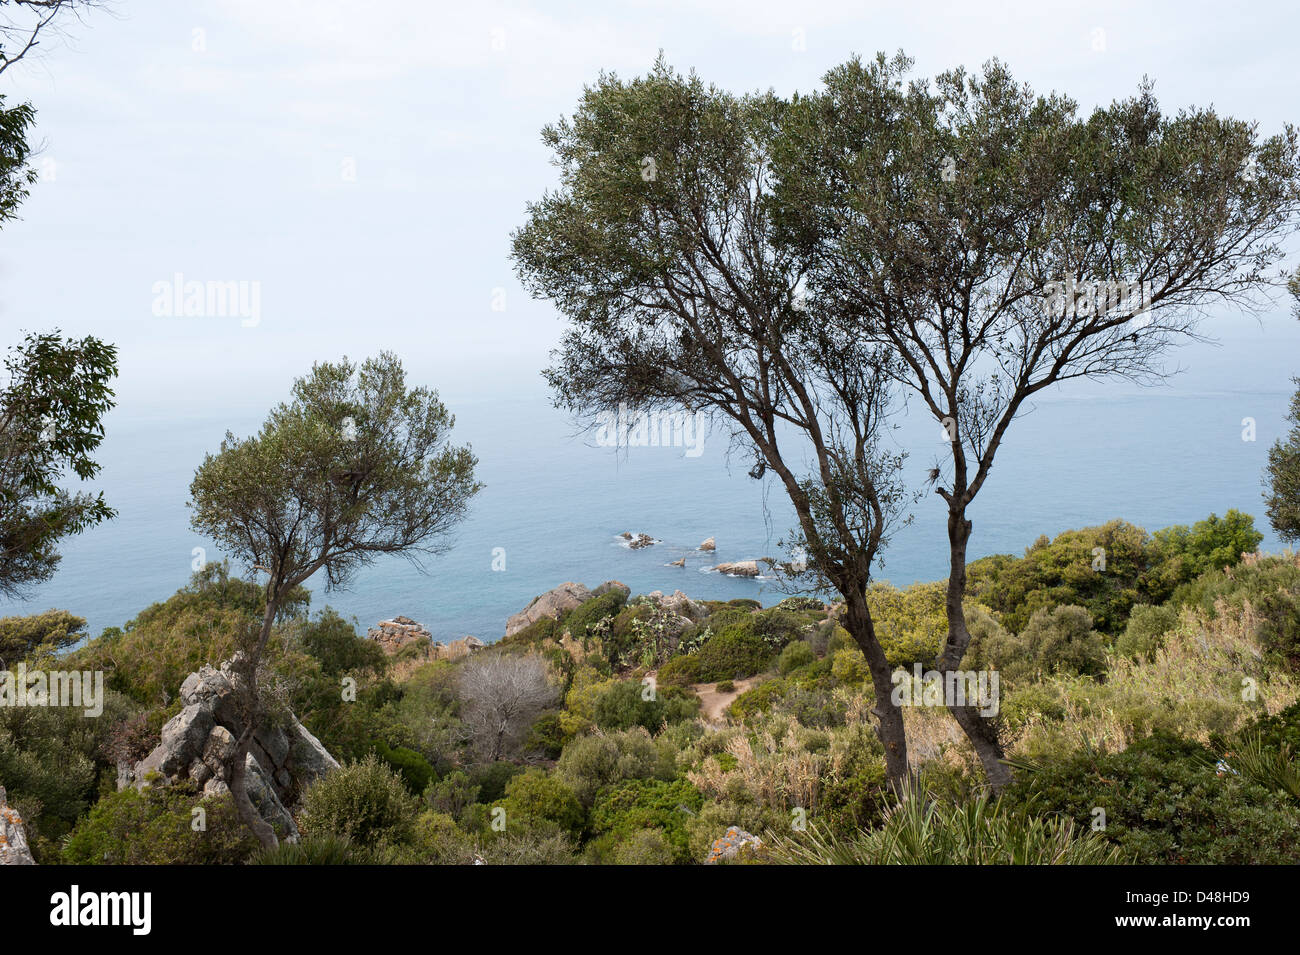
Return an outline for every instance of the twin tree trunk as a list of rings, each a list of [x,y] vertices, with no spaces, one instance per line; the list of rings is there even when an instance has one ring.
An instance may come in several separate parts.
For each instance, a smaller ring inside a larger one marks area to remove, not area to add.
[[[901,708],[893,700],[892,671],[875,633],[874,626],[863,590],[856,588],[847,588],[845,626],[866,657],[872,679],[876,699],[873,712],[879,720],[878,735],[883,745],[887,779],[894,790],[901,795],[903,783],[908,773],[907,743]]]
[[[254,652],[236,656],[237,692],[244,694],[243,709],[244,726],[237,740],[231,764],[228,769],[228,784],[238,817],[254,835],[264,849],[274,849],[280,844],[272,826],[264,820],[248,796],[246,762],[251,742],[261,715],[257,690],[257,672],[262,654],[269,639],[279,601],[271,596],[272,592],[268,586],[268,604]]]
[[[945,687],[957,685],[946,676],[959,669],[970,642],[971,637],[967,627],[963,604],[967,581],[966,572],[967,548],[973,524],[965,517],[964,507],[952,507],[949,514],[948,531],[950,546],[950,571],[945,607],[948,626],[948,638],[936,664],[936,670],[943,674]],[[996,793],[1012,781],[1011,769],[1004,761],[1004,753],[998,737],[995,719],[981,715],[978,706],[958,705],[953,700],[947,707],[968,738],[983,767],[992,788]]]

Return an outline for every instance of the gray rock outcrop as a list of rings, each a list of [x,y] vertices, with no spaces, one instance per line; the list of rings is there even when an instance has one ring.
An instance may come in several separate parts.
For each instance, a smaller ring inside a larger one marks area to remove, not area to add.
[[[206,665],[185,679],[179,692],[183,709],[162,728],[160,742],[118,786],[129,781],[142,788],[156,782],[173,783],[187,778],[207,797],[229,793],[229,766],[244,726],[237,704],[239,676],[228,661],[219,670]],[[285,720],[268,724],[254,731],[245,760],[248,795],[262,817],[292,841],[299,835],[288,807],[296,804],[306,786],[340,765],[321,744],[291,713]]]
[[[505,636],[511,636],[543,618],[558,619],[595,595],[581,583],[566,582],[535,598],[520,612],[510,617],[506,625]]]

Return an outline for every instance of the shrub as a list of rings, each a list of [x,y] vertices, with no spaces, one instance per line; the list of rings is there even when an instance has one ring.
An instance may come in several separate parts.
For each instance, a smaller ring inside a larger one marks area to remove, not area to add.
[[[615,846],[612,862],[617,865],[670,865],[677,861],[672,847],[662,832],[655,829],[643,829],[630,834]]]
[[[859,684],[866,680],[871,674],[865,656],[861,650],[856,647],[837,650],[832,657],[832,675],[841,682],[848,684]]]
[[[302,831],[310,836],[331,835],[347,838],[360,845],[396,845],[409,842],[413,834],[414,821],[420,809],[419,801],[408,792],[401,777],[373,755],[358,762],[349,763],[321,778],[306,790],[300,825]]]
[[[959,806],[917,795],[889,809],[881,827],[840,838],[817,826],[800,836],[770,835],[762,855],[766,860],[782,864],[1027,865],[1059,864],[1068,865],[1118,864],[1127,861],[1118,849],[1065,819],[1038,817],[991,802],[985,795]]]
[[[1106,672],[1106,654],[1100,635],[1094,631],[1091,617],[1085,608],[1066,605],[1051,609],[1041,608],[1035,611],[1022,633],[1013,636],[1004,630],[983,635],[973,657],[981,666],[996,667],[1008,682],[1017,683],[1047,675],[1070,676],[1074,675],[1101,676]],[[973,659],[969,651],[967,661]]]
[[[230,794],[201,800],[192,786],[151,786],[142,792],[131,788],[104,796],[75,827],[64,844],[61,860],[68,865],[231,865],[243,863],[260,847],[239,819]],[[194,809],[203,809],[205,829],[196,831]]]
[[[1177,624],[1177,611],[1171,606],[1138,605],[1133,608],[1124,633],[1116,640],[1115,652],[1136,660],[1153,660],[1156,652],[1163,644],[1165,635]]]
[[[797,641],[791,643],[784,648],[778,659],[778,670],[783,676],[805,665],[815,662],[816,656],[812,648],[807,642]]]
[[[559,779],[549,776],[540,769],[530,769],[512,778],[507,785],[505,798],[498,804],[505,810],[507,831],[514,826],[535,827],[538,822],[550,823],[576,838],[581,835],[585,821],[585,813],[574,792]]]
[[[1090,826],[1098,808],[1105,812],[1105,839],[1142,864],[1293,864],[1300,861],[1300,818],[1288,798],[1231,773],[1216,776],[1214,752],[1201,745],[1159,731],[1116,754],[1103,755],[1083,750],[1023,767],[1003,798],[1037,812],[1060,814],[1081,826]]]
[[[579,737],[565,747],[556,769],[557,777],[571,788],[584,806],[592,806],[601,787],[629,779],[647,779],[654,776],[658,767],[658,753],[648,732],[640,727],[631,730],[600,736]]]
[[[731,680],[724,680],[716,682],[715,689],[721,693],[725,693],[734,692],[735,688],[735,683]]]
[[[683,687],[702,682],[699,676],[700,672],[700,659],[698,654],[676,656],[667,661],[657,672],[657,683],[661,686],[676,686]]]
[[[727,627],[710,638],[694,656],[698,659],[697,677],[699,682],[706,682],[747,677],[765,670],[771,661],[772,651],[767,642],[753,630],[752,625],[736,624]]]
[[[588,638],[593,627],[605,619],[615,617],[624,608],[626,596],[620,589],[615,589],[588,600],[572,611],[564,623],[572,637],[581,641]]]
[[[456,770],[439,780],[430,784],[424,795],[426,803],[435,814],[446,815],[459,821],[467,808],[478,801],[480,787],[473,782],[469,774],[460,770]]]
[[[470,778],[473,784],[479,788],[478,801],[485,803],[496,802],[504,796],[507,784],[513,777],[523,771],[521,767],[508,761],[495,761],[497,762],[477,764],[470,769]]]
[[[693,717],[700,707],[698,698],[674,686],[659,688],[647,699],[646,688],[640,681],[628,680],[613,684],[597,699],[594,710],[594,722],[604,730],[625,730],[639,725],[654,734],[663,726]]]
[[[251,865],[360,865],[369,863],[366,851],[356,849],[348,838],[327,834],[312,838],[305,838],[296,843],[280,843],[275,849],[259,851],[250,861]]]
[[[409,792],[417,796],[422,795],[435,777],[434,769],[425,758],[413,750],[403,747],[390,747],[381,740],[376,743],[375,750],[377,754],[390,768],[399,773]]]

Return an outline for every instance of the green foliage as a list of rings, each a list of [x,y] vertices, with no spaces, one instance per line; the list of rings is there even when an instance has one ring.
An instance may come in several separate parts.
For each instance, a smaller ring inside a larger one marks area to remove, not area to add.
[[[326,834],[315,837],[305,838],[296,843],[281,842],[275,849],[260,851],[249,860],[251,865],[356,865],[369,864],[370,860],[365,850],[356,848],[349,839],[331,834]]]
[[[1211,618],[1221,613],[1251,621],[1255,636],[1270,660],[1282,663],[1291,673],[1300,673],[1300,561],[1288,556],[1265,556],[1225,570],[1209,572],[1177,589],[1170,602],[1175,607],[1189,606],[1197,608]]]
[[[150,787],[141,792],[131,788],[104,796],[77,825],[65,842],[61,861],[74,865],[232,865],[244,863],[259,847],[239,819],[229,794],[200,800],[192,788],[178,785]],[[196,828],[195,809],[203,809],[203,828]]]
[[[557,777],[571,788],[583,805],[589,807],[594,803],[597,793],[605,786],[629,779],[648,779],[656,776],[659,769],[659,755],[649,734],[644,728],[637,727],[626,731],[576,738],[566,746],[556,767]]]
[[[10,616],[0,618],[0,665],[15,663],[40,648],[46,653],[63,649],[85,639],[86,620],[63,610],[50,610],[43,613],[24,616]]]
[[[400,776],[373,755],[362,760],[346,764],[311,785],[304,795],[303,811],[299,823],[303,833],[311,836],[328,835],[347,838],[360,845],[396,845],[409,842],[413,836],[415,819],[420,809],[419,801],[408,792]]]
[[[381,674],[387,666],[387,657],[377,642],[357,635],[354,621],[348,622],[328,606],[317,618],[302,623],[297,638],[302,649],[319,663],[322,674],[333,679],[342,675]],[[337,679],[332,682],[337,688]]]
[[[417,796],[423,795],[435,776],[435,771],[426,759],[418,753],[405,747],[390,747],[380,739],[375,745],[376,754],[393,770],[400,775],[409,792]]]
[[[653,734],[663,726],[693,717],[699,710],[699,699],[692,694],[673,686],[657,687],[653,696],[647,699],[646,687],[639,681],[629,680],[614,683],[598,697],[593,711],[596,725],[605,730],[625,730],[639,725]]]
[[[1170,606],[1137,605],[1133,608],[1124,632],[1117,640],[1115,646],[1116,652],[1136,660],[1152,660],[1157,650],[1162,646],[1164,637],[1177,623],[1177,610]]]
[[[657,677],[658,686],[669,687],[673,686],[682,687],[692,685],[703,681],[700,676],[700,658],[698,653],[672,657],[658,670]]]
[[[1030,815],[992,802],[986,794],[958,806],[932,799],[919,793],[889,809],[880,828],[841,838],[815,826],[802,835],[770,835],[762,856],[778,864],[901,865],[1086,865],[1119,864],[1126,860],[1122,852],[1066,819]]]
[[[1159,732],[1115,754],[1101,755],[1085,750],[1041,760],[1020,772],[1004,797],[1035,812],[1059,814],[1085,828],[1092,825],[1096,808],[1105,811],[1105,839],[1141,864],[1294,864],[1300,860],[1300,816],[1286,797],[1230,772],[1216,775],[1214,753],[1199,744]]]
[[[1291,399],[1290,412],[1285,419],[1293,424],[1287,437],[1276,442],[1269,451],[1266,473],[1266,490],[1265,497],[1267,512],[1271,524],[1281,539],[1293,543],[1300,542],[1300,389]],[[1300,273],[1290,281],[1293,292],[1300,288]],[[1294,382],[1300,386],[1300,377]],[[1300,293],[1296,299],[1300,303]]]
[[[588,848],[589,858],[596,862],[614,862],[620,864],[684,864],[692,862],[688,822],[703,806],[703,797],[689,781],[682,779],[668,780],[628,779],[603,789],[591,809],[588,825],[592,838]],[[652,844],[641,834],[648,830],[657,832],[664,845]]]
[[[584,827],[586,815],[574,792],[559,779],[534,768],[513,777],[506,785],[505,798],[498,803],[506,812],[506,829],[517,827],[535,827],[539,822],[552,824],[575,838],[580,837]]]
[[[604,620],[617,616],[624,606],[627,594],[616,588],[607,593],[591,598],[572,611],[563,623],[574,639],[583,640],[590,636],[592,628]]]
[[[815,662],[816,654],[808,643],[801,641],[796,641],[786,646],[782,651],[778,659],[778,670],[783,676],[808,664]]]
[[[508,782],[515,776],[524,771],[522,767],[505,760],[476,764],[470,768],[469,776],[472,784],[478,788],[479,801],[483,803],[494,803],[504,796]]]
[[[728,626],[713,635],[695,655],[697,661],[695,674],[698,682],[710,682],[747,677],[763,671],[770,665],[773,655],[774,646],[758,632],[752,623],[747,622]]]
[[[72,479],[90,481],[101,469],[92,456],[104,438],[103,419],[115,402],[110,383],[117,373],[117,348],[90,336],[78,340],[62,338],[56,329],[53,333],[28,334],[21,344],[12,347],[4,362],[6,380],[0,391],[0,564],[0,595],[13,597],[53,575],[59,563],[58,542],[116,516],[101,494],[71,493],[65,486]],[[9,136],[25,126],[31,115],[24,107],[6,111],[0,99],[0,222],[12,211],[15,164],[21,168],[27,156],[25,143],[14,153]]]
[[[1137,604],[1160,605],[1181,585],[1208,571],[1238,565],[1242,554],[1254,551],[1261,539],[1250,516],[1232,509],[1222,519],[1213,514],[1189,528],[1179,525],[1149,535],[1142,529],[1119,519],[1103,525],[1062,532],[1053,541],[1043,536],[1027,550],[1023,559],[1000,555],[976,561],[968,566],[970,595],[1001,614],[1001,623],[1011,631],[1022,631],[1035,611],[1069,604],[1087,608],[1101,634],[1115,636],[1122,632],[1131,609]]]

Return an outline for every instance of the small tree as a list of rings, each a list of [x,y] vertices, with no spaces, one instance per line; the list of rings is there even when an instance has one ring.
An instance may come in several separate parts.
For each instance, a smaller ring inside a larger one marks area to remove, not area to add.
[[[1287,418],[1292,424],[1289,436],[1275,443],[1269,451],[1266,472],[1266,511],[1272,526],[1282,540],[1291,543],[1300,542],[1300,388],[1292,398]],[[1293,380],[1300,387],[1300,377]]]
[[[510,754],[543,709],[557,701],[558,689],[549,682],[545,663],[540,656],[491,653],[473,658],[462,666],[458,686],[463,708],[461,715],[482,758],[490,762],[499,760]]]
[[[57,331],[46,334],[30,334],[4,361],[8,379],[0,393],[0,596],[19,596],[27,586],[51,578],[61,558],[55,546],[64,537],[78,533],[115,515],[101,494],[69,493],[60,483],[70,472],[83,482],[96,476],[101,466],[91,457],[104,438],[102,419],[114,404],[109,382],[117,374],[116,348],[90,336],[79,340],[61,338]]]
[[[230,765],[229,782],[241,818],[268,848],[278,844],[272,828],[259,817],[246,792],[245,757],[262,714],[256,686],[258,669],[280,607],[300,585],[323,570],[327,590],[344,586],[358,568],[385,554],[401,554],[419,565],[418,556],[444,553],[449,548],[448,534],[464,517],[470,500],[482,487],[474,478],[475,459],[469,449],[447,446],[454,420],[431,390],[406,387],[404,370],[396,357],[386,352],[357,366],[349,362],[315,364],[311,374],[294,382],[292,402],[274,408],[258,435],[241,440],[228,433],[218,454],[206,456],[191,485],[192,526],[251,568],[266,574],[266,607],[259,626],[251,626],[233,664],[240,688],[244,724]]]

